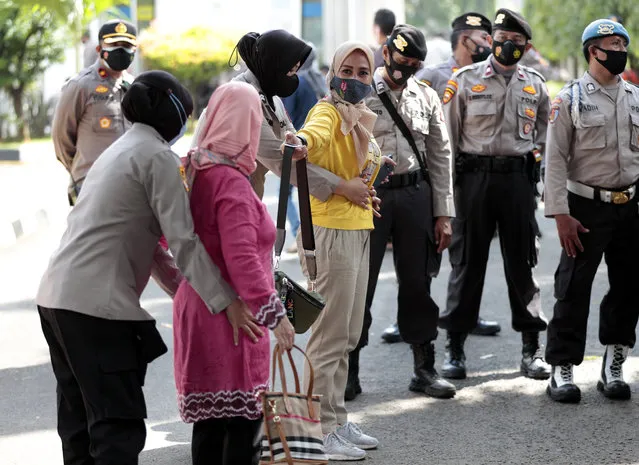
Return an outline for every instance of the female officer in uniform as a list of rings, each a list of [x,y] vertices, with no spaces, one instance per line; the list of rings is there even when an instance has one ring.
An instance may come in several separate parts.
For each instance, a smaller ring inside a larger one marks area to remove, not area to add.
[[[43,278],[36,298],[43,331],[49,347],[58,392],[58,432],[61,437],[65,464],[96,463],[103,465],[135,465],[144,446],[146,407],[142,390],[147,364],[167,350],[150,314],[140,307],[140,296],[152,273],[170,295],[174,294],[183,274],[214,314],[225,310],[233,328],[241,327],[256,341],[253,331],[262,336],[247,308],[224,281],[193,229],[193,223],[177,157],[169,146],[183,135],[193,104],[187,90],[169,73],[154,71],[141,74],[130,88],[122,103],[124,115],[134,126],[103,153],[89,172],[76,205],[68,217],[68,226]],[[180,272],[176,269],[170,256],[157,244],[162,233],[166,237]]]

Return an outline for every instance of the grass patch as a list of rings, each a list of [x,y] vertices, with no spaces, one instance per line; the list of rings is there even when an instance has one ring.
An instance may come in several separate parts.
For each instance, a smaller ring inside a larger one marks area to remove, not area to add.
[[[21,143],[19,142],[0,142],[0,150],[18,149],[20,147]]]
[[[548,90],[550,99],[554,99],[559,92],[563,87],[565,83],[561,81],[550,81],[546,82]]]

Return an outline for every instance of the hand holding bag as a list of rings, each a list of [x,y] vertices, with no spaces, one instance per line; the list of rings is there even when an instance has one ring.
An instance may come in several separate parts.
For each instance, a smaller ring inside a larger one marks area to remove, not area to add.
[[[306,159],[298,160],[296,167],[298,186],[298,197],[300,212],[300,224],[304,252],[306,261],[311,289],[307,290],[300,286],[292,279],[279,269],[279,263],[286,236],[285,228],[292,162],[293,147],[285,147],[281,177],[277,221],[277,238],[275,244],[275,268],[274,272],[275,286],[286,310],[287,315],[297,334],[304,334],[315,321],[324,307],[325,302],[321,295],[315,292],[315,286],[317,271],[315,253],[315,248],[306,165]]]
[[[262,443],[262,454],[259,465],[285,464],[290,465],[323,465],[328,464],[328,458],[325,453],[320,418],[320,401],[319,396],[313,396],[314,373],[311,364],[306,355],[297,345],[293,347],[303,354],[309,366],[310,380],[308,389],[306,393],[301,392],[299,377],[291,352],[287,351],[288,356],[295,380],[295,393],[288,392],[281,348],[278,343],[273,350],[272,371],[272,386],[275,385],[276,372],[279,367],[282,392],[269,391],[261,393],[264,419],[264,430],[265,434]]]

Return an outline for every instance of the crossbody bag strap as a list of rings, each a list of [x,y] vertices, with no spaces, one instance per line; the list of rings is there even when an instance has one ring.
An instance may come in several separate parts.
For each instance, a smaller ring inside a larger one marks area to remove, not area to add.
[[[410,145],[417,159],[424,178],[427,182],[429,181],[428,172],[425,162],[422,155],[419,151],[411,132],[391,101],[390,98],[386,92],[383,92],[378,95],[384,106],[392,118],[394,122]]]
[[[310,201],[310,195],[307,170],[307,159],[302,159],[296,162],[296,170],[298,186],[298,199],[300,215],[300,225],[302,242],[308,275],[311,286],[311,290],[314,291],[317,277],[317,271],[314,234]]]
[[[277,234],[275,244],[276,265],[277,264],[282,253],[286,238],[286,221],[288,200],[289,194],[290,180],[292,168],[292,160],[293,148],[285,147],[283,158],[278,205],[277,222],[276,220]]]

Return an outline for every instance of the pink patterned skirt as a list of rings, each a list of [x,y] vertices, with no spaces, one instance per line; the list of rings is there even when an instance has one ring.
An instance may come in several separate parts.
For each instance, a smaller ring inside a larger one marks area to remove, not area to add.
[[[268,388],[270,345],[268,329],[262,328],[265,335],[256,343],[252,343],[241,331],[239,346],[234,346],[232,329],[225,313],[212,314],[196,292],[185,280],[180,286],[174,300],[174,369],[180,415],[184,422],[191,423],[211,418],[243,417],[251,420],[259,419],[262,414],[259,394]]]

